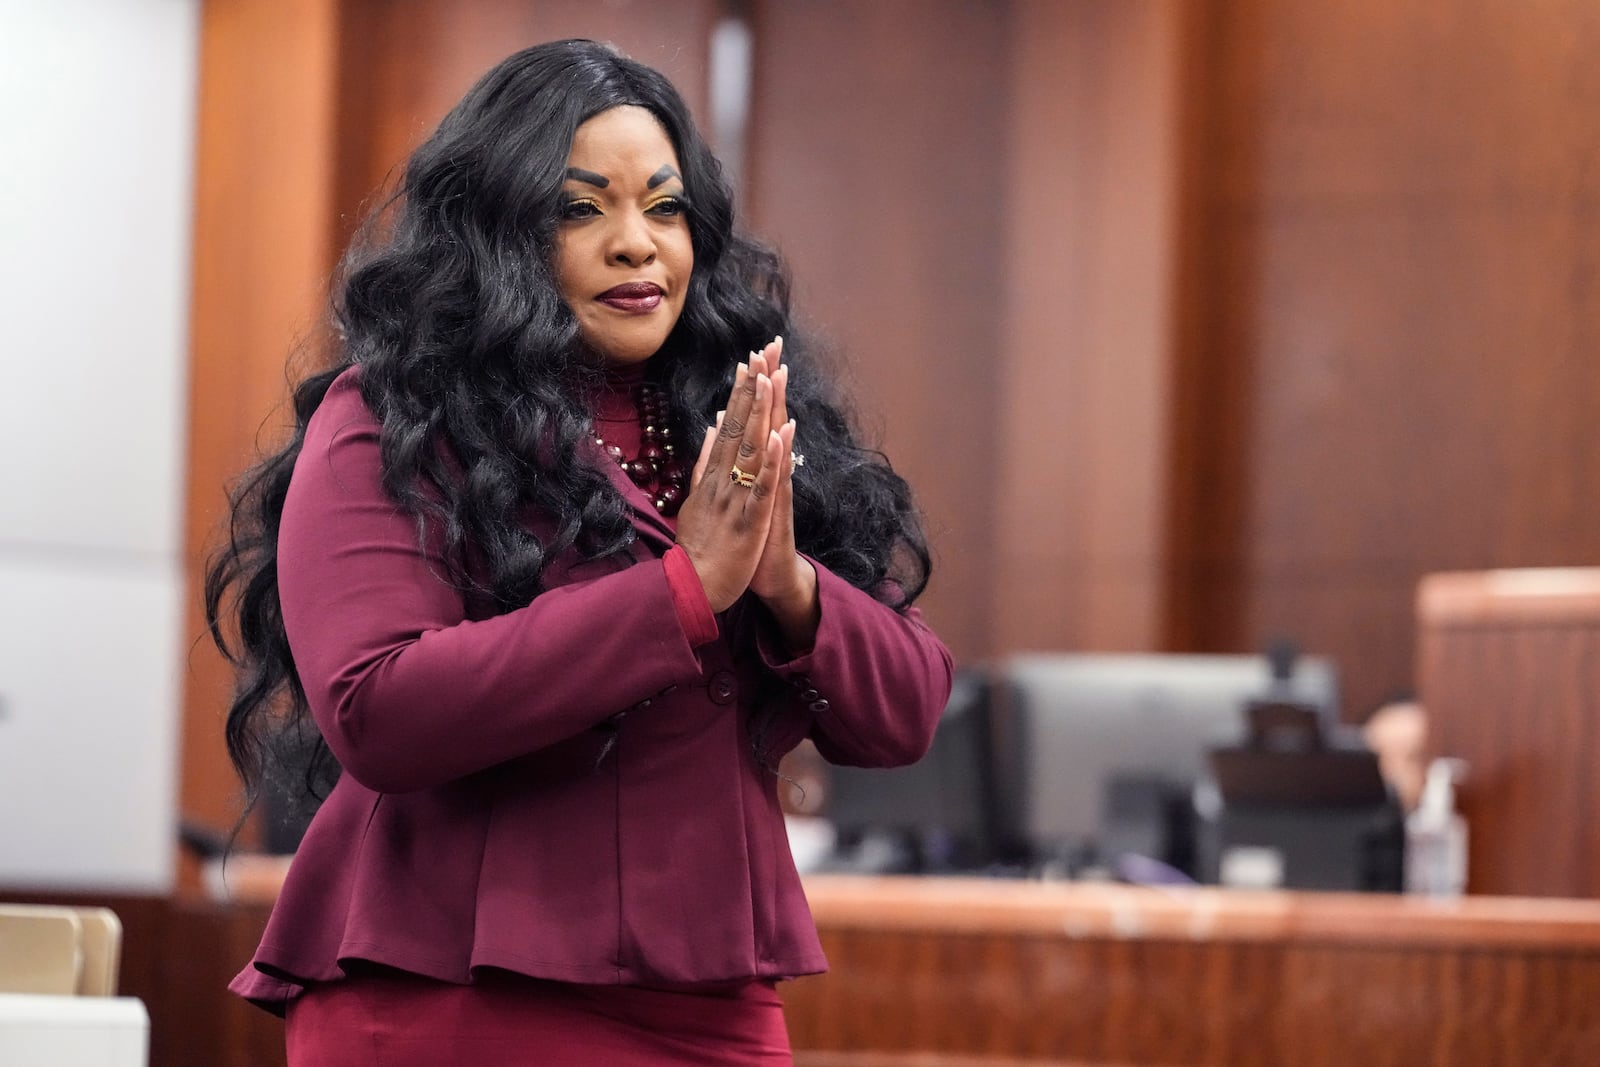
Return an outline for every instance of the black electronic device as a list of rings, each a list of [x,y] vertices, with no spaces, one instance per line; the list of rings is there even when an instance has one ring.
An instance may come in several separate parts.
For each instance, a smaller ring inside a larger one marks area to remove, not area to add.
[[[885,873],[952,873],[984,870],[995,858],[996,825],[989,711],[991,687],[986,674],[976,669],[959,670],[927,756],[913,765],[891,769],[829,766],[821,814],[833,823],[837,836],[835,850],[821,863],[821,869]]]
[[[1374,752],[1364,749],[1313,749],[1301,751],[1280,751],[1246,748],[1226,748],[1214,750],[1210,760],[1213,780],[1223,803],[1233,805],[1285,805],[1309,807],[1345,807],[1383,804],[1390,798]]]
[[[1241,744],[1215,747],[1208,756],[1216,798],[1202,823],[1199,841],[1199,872],[1202,880],[1227,884],[1327,890],[1398,891],[1403,873],[1404,833],[1403,817],[1381,774],[1377,756],[1363,744],[1325,724],[1311,707],[1270,694],[1246,704],[1246,733]]]

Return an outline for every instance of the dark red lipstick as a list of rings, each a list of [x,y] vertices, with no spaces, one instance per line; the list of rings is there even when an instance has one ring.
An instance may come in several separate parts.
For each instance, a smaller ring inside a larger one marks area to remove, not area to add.
[[[631,282],[619,285],[605,291],[596,298],[599,302],[623,312],[640,314],[652,311],[660,304],[664,294],[660,286],[650,282]]]

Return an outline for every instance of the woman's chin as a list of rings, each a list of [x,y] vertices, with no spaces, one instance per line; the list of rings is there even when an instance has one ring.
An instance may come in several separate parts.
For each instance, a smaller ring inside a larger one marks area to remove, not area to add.
[[[590,350],[596,353],[603,365],[617,367],[635,365],[648,361],[659,351],[661,344],[659,340],[653,338],[633,343],[624,342],[620,343],[599,344],[589,343]]]

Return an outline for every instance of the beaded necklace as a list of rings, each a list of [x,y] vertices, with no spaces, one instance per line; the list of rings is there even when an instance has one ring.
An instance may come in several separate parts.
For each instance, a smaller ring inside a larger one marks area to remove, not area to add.
[[[668,422],[670,408],[664,391],[654,382],[643,382],[637,386],[634,396],[640,427],[640,445],[638,455],[630,460],[620,445],[608,442],[597,433],[594,440],[612,460],[618,463],[636,485],[646,492],[659,512],[670,517],[676,514],[685,497],[689,471],[676,455]]]

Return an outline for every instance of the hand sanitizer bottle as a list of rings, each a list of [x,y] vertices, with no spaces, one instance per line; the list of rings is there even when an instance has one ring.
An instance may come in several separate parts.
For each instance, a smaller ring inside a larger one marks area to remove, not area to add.
[[[1466,768],[1460,759],[1437,758],[1430,763],[1418,806],[1406,819],[1405,886],[1406,892],[1435,897],[1458,897],[1465,891],[1467,869],[1467,827],[1464,819],[1455,809],[1455,785]]]

